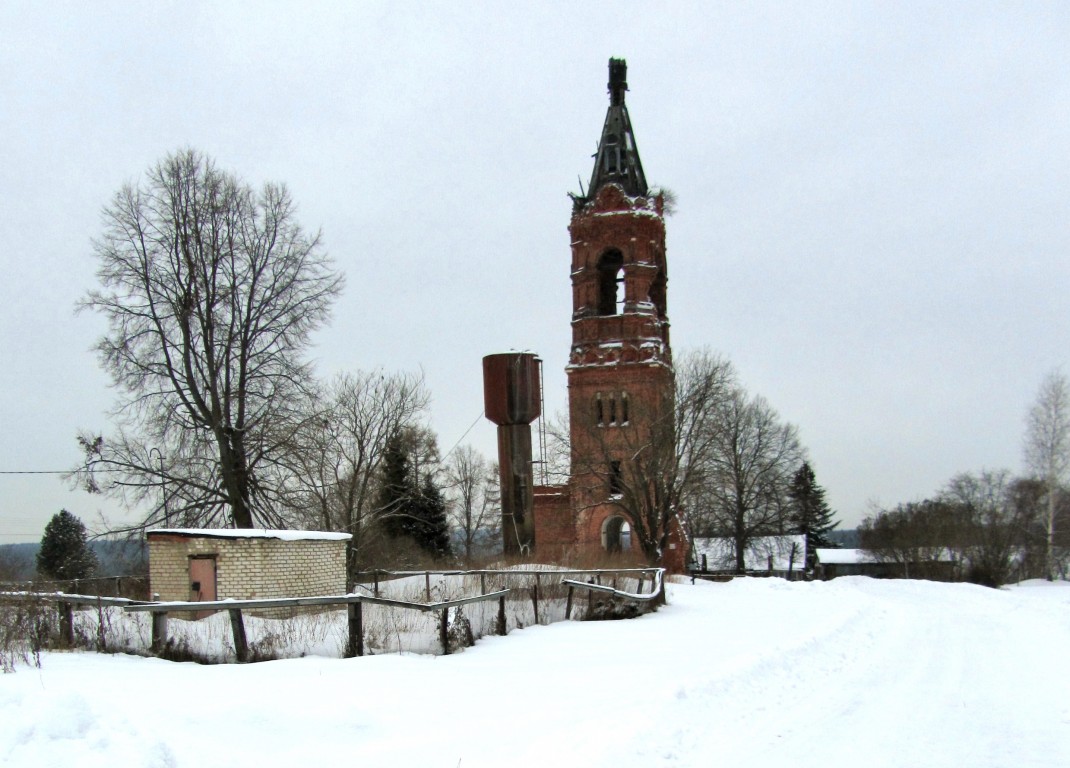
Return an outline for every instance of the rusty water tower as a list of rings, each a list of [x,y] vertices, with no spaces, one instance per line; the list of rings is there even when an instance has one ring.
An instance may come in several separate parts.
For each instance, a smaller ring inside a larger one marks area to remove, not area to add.
[[[531,553],[535,544],[532,446],[530,425],[541,413],[540,359],[532,353],[504,353],[485,356],[483,360],[485,416],[497,426],[504,551],[506,555],[522,555]]]

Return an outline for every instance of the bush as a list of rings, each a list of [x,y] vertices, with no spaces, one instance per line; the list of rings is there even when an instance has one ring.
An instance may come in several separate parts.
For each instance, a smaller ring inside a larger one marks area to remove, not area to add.
[[[0,605],[0,669],[5,673],[13,672],[18,663],[40,667],[40,651],[51,631],[46,604],[42,601],[26,597],[14,600]]]

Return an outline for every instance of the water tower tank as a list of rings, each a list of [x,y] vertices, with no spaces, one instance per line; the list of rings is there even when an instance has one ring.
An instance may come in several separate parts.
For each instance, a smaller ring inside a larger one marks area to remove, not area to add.
[[[540,416],[540,360],[533,353],[505,353],[489,355],[483,358],[485,409],[486,418],[497,424],[503,540],[505,555],[524,556],[534,549],[534,507],[531,435],[530,423]]]
[[[489,355],[483,358],[485,412],[486,417],[497,425],[529,424],[540,416],[539,358],[533,353],[504,353]]]

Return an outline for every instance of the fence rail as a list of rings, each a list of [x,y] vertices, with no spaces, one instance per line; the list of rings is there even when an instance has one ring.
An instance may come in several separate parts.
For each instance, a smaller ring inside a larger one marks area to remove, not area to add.
[[[48,579],[31,579],[0,582],[0,591],[23,591],[44,590],[48,591],[66,589],[76,594],[85,594],[115,597],[130,597],[134,595],[148,597],[148,584],[149,580],[147,575],[124,575],[120,576],[101,576],[66,580]],[[142,599],[139,597],[132,597],[132,599]]]
[[[209,610],[228,610],[238,662],[248,661],[249,651],[242,610],[294,607],[346,605],[349,615],[346,657],[364,656],[362,609],[363,603],[427,612],[440,610],[440,637],[444,654],[449,654],[448,633],[448,612],[450,608],[489,600],[500,600],[500,626],[504,628],[504,598],[511,590],[506,589],[470,597],[430,603],[420,603],[356,594],[299,598],[286,598],[251,600],[229,600],[182,602],[165,602],[127,605],[122,609],[127,612],[152,612],[152,649],[157,653],[167,645],[167,614],[174,612],[199,612]]]
[[[346,606],[348,622],[344,657],[364,656],[365,647],[363,604],[427,613],[437,611],[439,640],[444,654],[450,653],[450,611],[465,605],[497,600],[497,616],[489,615],[493,632],[502,636],[507,632],[506,599],[530,599],[536,624],[540,623],[540,602],[560,600],[564,595],[560,587],[567,587],[565,621],[571,618],[575,589],[608,595],[619,600],[642,602],[664,602],[663,568],[623,568],[618,569],[551,570],[545,569],[406,571],[375,571],[362,574],[373,586],[370,594],[356,592],[343,595],[238,600],[228,599],[209,601],[141,601],[128,598],[53,592],[10,591],[0,593],[0,601],[35,600],[56,603],[59,610],[60,634],[64,644],[73,645],[73,612],[76,607],[96,607],[99,614],[97,648],[106,651],[103,606],[121,608],[125,613],[151,613],[151,652],[159,654],[168,649],[168,616],[172,614],[224,611],[228,612],[236,657],[239,662],[248,661],[251,655],[242,611],[293,608]],[[431,576],[440,577],[479,577],[479,594],[444,600],[432,600]],[[426,601],[418,602],[379,595],[379,582],[423,576]],[[639,580],[636,592],[617,589],[619,577]],[[503,586],[503,582],[517,577],[532,578],[530,585]],[[488,578],[501,580],[498,588],[488,592]],[[564,577],[587,576],[586,582]],[[643,590],[649,580],[650,592]]]
[[[74,646],[74,630],[73,611],[76,606],[87,606],[100,608],[104,606],[117,606],[125,608],[139,602],[128,598],[62,593],[64,592],[42,593],[23,591],[0,592],[0,602],[31,601],[56,602],[59,615],[60,638],[67,647]],[[97,629],[97,648],[102,651],[106,650],[106,638],[102,620]]]

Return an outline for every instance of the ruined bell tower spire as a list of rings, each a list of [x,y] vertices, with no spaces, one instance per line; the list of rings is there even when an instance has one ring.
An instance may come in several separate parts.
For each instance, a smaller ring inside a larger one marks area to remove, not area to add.
[[[613,183],[620,185],[626,194],[633,197],[648,195],[648,189],[625,101],[625,95],[628,90],[627,79],[627,62],[623,59],[610,59],[608,87],[610,102],[597,152],[586,200],[593,199],[604,184]]]

